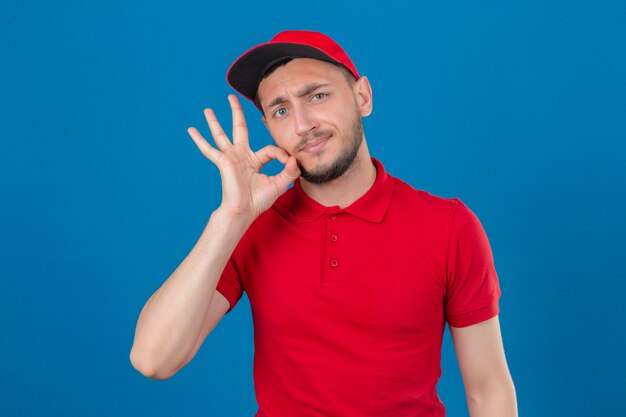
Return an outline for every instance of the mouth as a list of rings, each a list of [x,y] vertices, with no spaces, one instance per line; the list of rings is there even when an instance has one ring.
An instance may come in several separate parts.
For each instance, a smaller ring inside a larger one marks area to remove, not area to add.
[[[302,150],[303,152],[308,153],[314,153],[320,151],[325,145],[328,141],[331,135],[329,135],[324,137],[316,139],[311,142],[305,146]]]

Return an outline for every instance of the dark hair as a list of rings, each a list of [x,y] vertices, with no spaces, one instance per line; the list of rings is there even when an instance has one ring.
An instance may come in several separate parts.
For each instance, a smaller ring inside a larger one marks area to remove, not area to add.
[[[285,65],[289,62],[295,58],[293,57],[289,57],[278,61],[268,68],[263,74],[259,80],[259,85],[262,80],[266,78],[278,68]],[[356,80],[353,74],[344,66],[340,64],[334,62],[324,61],[332,64],[339,68],[348,82],[350,86],[353,86]],[[264,116],[264,114],[258,95],[258,84],[257,87],[257,91],[253,100],[255,105],[261,112]]]

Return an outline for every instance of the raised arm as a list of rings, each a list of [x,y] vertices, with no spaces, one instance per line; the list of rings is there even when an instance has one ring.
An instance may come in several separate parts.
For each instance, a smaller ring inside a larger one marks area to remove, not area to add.
[[[488,320],[465,327],[449,327],[456,353],[464,384],[469,412],[471,417],[518,417],[515,389],[505,357],[498,315]]]
[[[242,109],[236,96],[228,95],[233,117],[233,142],[226,136],[211,109],[205,109],[205,115],[217,149],[211,146],[194,127],[189,129],[189,134],[203,154],[219,168],[222,184],[222,203],[212,214],[198,241],[187,256],[171,275],[145,304],[138,318],[130,359],[133,366],[145,376],[157,379],[166,379],[173,375],[191,360],[206,337],[229,309],[228,301],[215,289],[220,277],[238,242],[257,216],[269,208],[274,202],[300,174],[295,159],[284,150],[271,144],[254,153],[249,147],[247,127]],[[260,173],[261,167],[272,159],[276,159],[285,164],[285,168],[275,176],[268,176]]]

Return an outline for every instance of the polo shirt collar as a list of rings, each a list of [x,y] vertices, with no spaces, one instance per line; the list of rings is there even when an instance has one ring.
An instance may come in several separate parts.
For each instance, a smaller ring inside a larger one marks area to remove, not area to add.
[[[282,200],[281,206],[289,211],[296,223],[303,223],[312,221],[327,213],[329,214],[345,212],[371,222],[379,222],[383,219],[390,202],[393,190],[393,179],[385,170],[381,162],[375,158],[371,157],[376,169],[376,180],[367,192],[349,206],[342,209],[337,206],[332,206],[328,207],[321,204],[309,197],[302,189],[299,178],[294,182],[293,191],[290,196],[289,201]]]

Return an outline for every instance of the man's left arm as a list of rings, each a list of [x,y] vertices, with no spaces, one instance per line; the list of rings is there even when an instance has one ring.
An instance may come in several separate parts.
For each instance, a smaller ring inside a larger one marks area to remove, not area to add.
[[[515,389],[505,357],[498,316],[492,318],[476,324],[465,327],[449,327],[463,380],[470,417],[518,417],[517,404]]]

